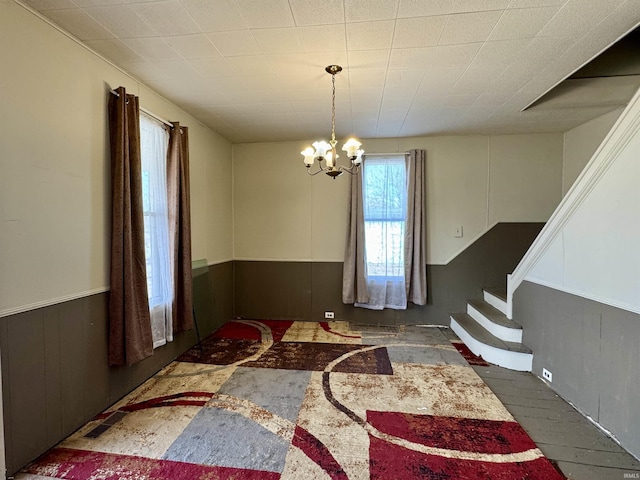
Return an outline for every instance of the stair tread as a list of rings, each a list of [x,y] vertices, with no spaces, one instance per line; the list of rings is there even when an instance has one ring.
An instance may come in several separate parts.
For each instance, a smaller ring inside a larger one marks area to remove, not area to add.
[[[520,343],[504,341],[494,336],[484,328],[469,315],[466,313],[454,313],[450,316],[468,333],[478,341],[486,345],[503,350],[506,350],[519,353],[531,354],[532,350]]]
[[[494,287],[486,287],[482,289],[496,297],[505,302],[507,301],[507,292],[506,288]]]
[[[522,330],[522,326],[516,322],[506,317],[502,312],[485,301],[481,300],[469,300],[467,303],[471,305],[489,320],[500,326],[516,330]]]

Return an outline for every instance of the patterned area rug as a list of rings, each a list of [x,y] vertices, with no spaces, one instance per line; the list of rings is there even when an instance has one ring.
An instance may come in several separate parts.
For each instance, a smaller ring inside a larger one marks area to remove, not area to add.
[[[560,475],[442,332],[436,328],[405,327],[395,331],[353,330],[344,322],[321,323],[239,320],[228,323],[204,341],[202,351],[195,347],[25,469],[25,473],[69,480],[234,479],[422,479],[483,480],[496,479],[561,480]]]

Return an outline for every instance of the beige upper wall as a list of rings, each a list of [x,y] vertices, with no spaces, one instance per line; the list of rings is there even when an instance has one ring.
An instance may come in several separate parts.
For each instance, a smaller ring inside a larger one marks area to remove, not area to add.
[[[430,264],[445,264],[497,222],[542,222],[547,220],[561,198],[563,136],[559,134],[532,135],[415,137],[395,139],[363,139],[364,148],[371,153],[404,152],[414,147],[427,150],[427,257]],[[344,249],[349,180],[346,174],[334,180],[323,174],[313,177],[306,175],[300,152],[309,142],[238,144],[233,145],[234,186],[234,257],[240,259],[342,261]],[[455,226],[463,226],[463,238],[454,238]]]
[[[110,199],[107,112],[108,90],[123,85],[129,93],[139,94],[141,106],[168,120],[179,121],[190,128],[191,193],[192,198],[193,257],[215,262],[232,258],[231,213],[231,144],[180,109],[12,1],[0,0],[0,40],[4,46],[0,51],[0,102],[3,114],[0,120],[0,286],[0,316],[106,289],[109,284]]]
[[[625,108],[618,108],[609,113],[601,116],[575,128],[565,133],[564,140],[565,147],[563,169],[563,179],[562,192],[564,196],[569,190],[615,123],[624,109]]]

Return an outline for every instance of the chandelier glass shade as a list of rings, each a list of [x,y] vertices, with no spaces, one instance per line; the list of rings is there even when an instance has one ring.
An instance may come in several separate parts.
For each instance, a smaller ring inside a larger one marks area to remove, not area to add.
[[[332,76],[332,116],[331,139],[328,143],[324,140],[313,142],[312,147],[308,147],[300,153],[304,156],[304,163],[310,176],[323,172],[335,179],[338,176],[345,172],[352,174],[357,174],[362,161],[362,157],[364,150],[360,149],[361,144],[356,138],[351,138],[343,145],[342,149],[351,163],[348,167],[338,164],[338,155],[336,149],[337,142],[335,138],[335,75],[342,71],[342,67],[338,65],[329,65],[324,70]],[[318,161],[318,169],[312,172],[311,168],[316,160]]]

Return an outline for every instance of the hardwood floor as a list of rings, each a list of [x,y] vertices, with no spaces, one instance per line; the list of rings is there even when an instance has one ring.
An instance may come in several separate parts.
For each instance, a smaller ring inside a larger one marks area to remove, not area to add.
[[[627,452],[549,388],[543,381],[530,373],[512,371],[496,366],[481,367],[477,365],[474,369],[536,443],[540,449],[562,472],[568,479],[583,480],[607,480],[640,479],[640,462]]]

